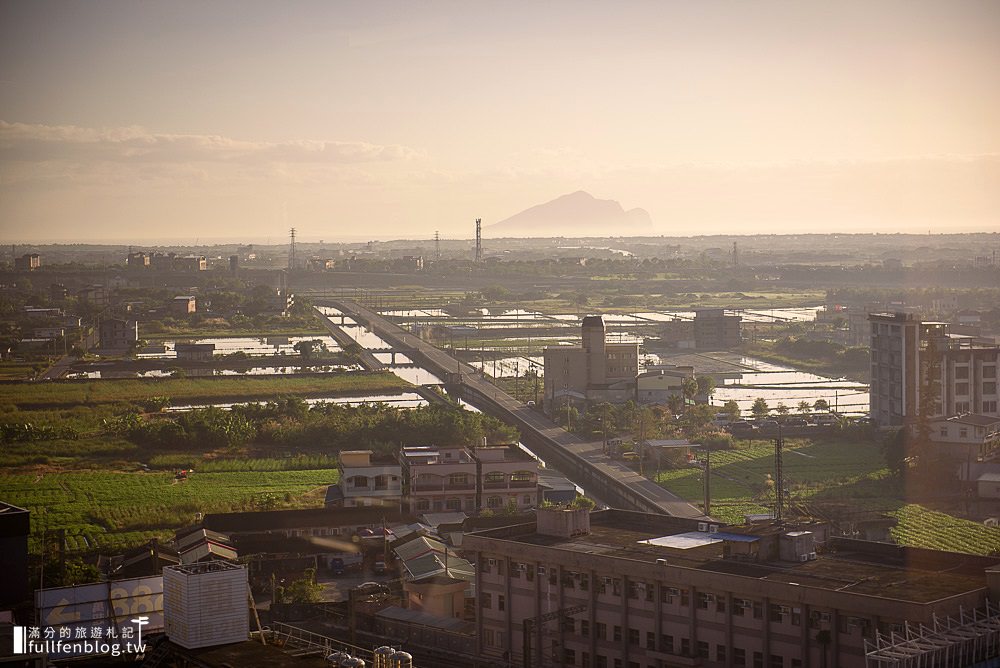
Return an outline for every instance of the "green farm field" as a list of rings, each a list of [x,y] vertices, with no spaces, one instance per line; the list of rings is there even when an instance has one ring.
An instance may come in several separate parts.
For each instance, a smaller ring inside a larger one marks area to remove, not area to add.
[[[327,485],[338,482],[337,469],[287,470],[259,470],[286,466],[281,460],[257,460],[244,465],[248,470],[194,472],[186,481],[176,481],[173,472],[73,472],[0,474],[0,485],[5,501],[32,511],[32,551],[39,551],[43,533],[64,528],[67,538],[67,549],[71,551],[120,550],[142,543],[152,537],[167,538],[173,529],[191,523],[196,513],[226,512],[271,507],[289,508],[320,505]],[[238,460],[228,464],[232,469],[241,466]],[[227,468],[221,461],[211,468]]]
[[[390,373],[350,373],[301,376],[176,378],[103,381],[69,381],[42,383],[0,383],[0,406],[28,410],[32,409],[133,402],[158,396],[167,397],[175,404],[185,401],[231,401],[274,398],[281,395],[314,396],[339,393],[350,394],[369,392],[382,392],[407,388],[409,384]]]
[[[901,545],[979,554],[1000,553],[1000,528],[990,527],[906,501],[902,485],[886,469],[881,446],[876,443],[839,440],[821,441],[787,439],[783,453],[783,469],[789,482],[790,503],[807,506],[810,513],[840,521],[883,515],[895,517],[899,523],[892,531],[893,538]],[[747,514],[773,511],[774,491],[770,482],[774,464],[774,451],[772,443],[760,441],[731,450],[712,451],[711,456],[712,516],[729,523],[741,523]],[[661,485],[700,507],[703,500],[703,470],[692,466],[662,471],[656,478]]]

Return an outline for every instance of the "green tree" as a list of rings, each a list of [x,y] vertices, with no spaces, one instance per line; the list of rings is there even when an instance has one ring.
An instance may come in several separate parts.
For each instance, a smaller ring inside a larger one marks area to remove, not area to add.
[[[323,587],[315,581],[315,569],[309,568],[303,572],[303,577],[290,583],[284,592],[290,603],[315,603],[320,601]]]
[[[714,392],[716,385],[714,378],[706,375],[701,375],[696,377],[697,391],[698,395],[706,397],[710,397]]]
[[[298,342],[293,345],[293,349],[304,359],[308,359],[327,352],[327,346],[321,339],[311,339],[309,340],[303,340]]]
[[[797,409],[799,413],[805,415],[811,413],[811,406],[807,400],[802,400],[798,402]]]
[[[729,419],[734,420],[739,419],[741,412],[739,405],[735,400],[727,400],[723,406],[721,412],[725,413]]]
[[[824,399],[820,398],[813,403],[813,407],[815,411],[820,412],[828,412],[830,409],[829,403]]]
[[[782,402],[779,402],[775,410],[779,417],[779,420],[783,421],[788,415],[790,411],[789,407]]]
[[[751,407],[751,413],[755,418],[760,419],[764,418],[769,414],[770,409],[765,399],[758,397],[754,401]]]

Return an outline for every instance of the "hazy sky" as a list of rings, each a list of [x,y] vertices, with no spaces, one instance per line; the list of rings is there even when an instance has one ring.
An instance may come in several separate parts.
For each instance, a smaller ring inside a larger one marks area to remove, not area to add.
[[[471,236],[476,216],[488,224],[576,189],[646,210],[663,234],[822,231],[967,231],[1000,229],[1000,1],[982,1],[594,2],[120,2],[0,1],[0,236],[3,240],[281,238],[293,224],[304,239]]]

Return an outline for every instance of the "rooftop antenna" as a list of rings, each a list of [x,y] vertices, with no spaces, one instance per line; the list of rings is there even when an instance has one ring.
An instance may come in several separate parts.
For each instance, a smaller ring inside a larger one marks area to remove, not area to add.
[[[482,260],[482,253],[481,230],[481,218],[477,218],[475,222],[476,222],[476,238],[475,261],[476,263],[480,263]]]
[[[293,270],[296,264],[295,249],[295,244],[296,230],[294,227],[290,229],[290,243],[288,265],[288,270]]]

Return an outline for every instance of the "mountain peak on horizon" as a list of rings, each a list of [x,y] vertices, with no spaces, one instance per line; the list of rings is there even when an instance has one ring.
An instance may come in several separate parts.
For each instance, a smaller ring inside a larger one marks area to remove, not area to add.
[[[535,237],[544,236],[612,236],[647,235],[653,233],[651,217],[644,209],[636,208],[626,211],[618,201],[598,199],[583,189],[557,197],[548,202],[534,206],[487,227],[494,234]]]

